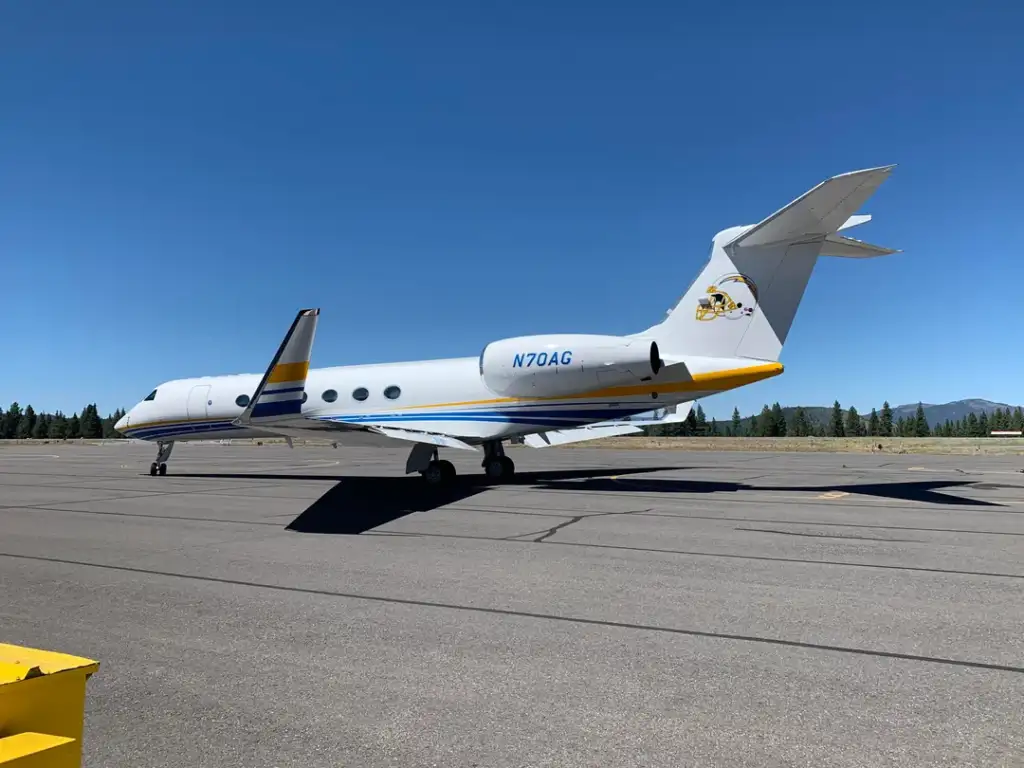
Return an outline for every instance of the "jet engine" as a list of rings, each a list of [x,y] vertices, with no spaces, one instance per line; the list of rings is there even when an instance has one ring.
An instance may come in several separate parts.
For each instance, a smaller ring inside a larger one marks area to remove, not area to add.
[[[481,353],[479,362],[480,374],[486,387],[499,395],[509,397],[551,397],[574,394],[616,386],[636,385],[649,380],[656,375],[663,365],[656,342],[649,339],[577,334],[527,336],[504,339],[488,344]]]

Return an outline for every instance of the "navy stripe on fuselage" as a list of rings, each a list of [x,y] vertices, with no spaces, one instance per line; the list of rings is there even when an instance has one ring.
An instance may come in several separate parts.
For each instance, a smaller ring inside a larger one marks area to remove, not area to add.
[[[295,415],[300,413],[302,404],[299,398],[289,400],[266,402],[257,402],[252,411],[251,417],[255,419],[283,415]]]

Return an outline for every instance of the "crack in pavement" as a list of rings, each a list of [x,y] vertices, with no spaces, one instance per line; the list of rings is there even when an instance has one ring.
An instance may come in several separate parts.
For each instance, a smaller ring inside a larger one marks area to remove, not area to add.
[[[773,529],[749,528],[737,527],[733,530],[742,531],[761,532],[800,537],[861,541],[895,542],[912,543],[924,543],[920,540],[864,536],[856,535],[843,535],[786,531]]]

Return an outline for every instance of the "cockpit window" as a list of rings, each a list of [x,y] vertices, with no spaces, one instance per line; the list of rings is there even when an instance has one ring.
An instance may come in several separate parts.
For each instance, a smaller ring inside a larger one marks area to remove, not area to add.
[[[154,400],[157,393],[157,389],[154,389],[145,399],[144,397],[144,401],[150,401]]]

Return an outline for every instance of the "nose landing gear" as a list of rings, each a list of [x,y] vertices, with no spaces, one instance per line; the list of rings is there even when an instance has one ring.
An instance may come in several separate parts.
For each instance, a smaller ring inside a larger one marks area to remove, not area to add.
[[[166,475],[167,469],[166,463],[172,451],[174,443],[173,441],[160,441],[158,444],[158,455],[156,459],[150,466],[150,476],[161,475]]]

